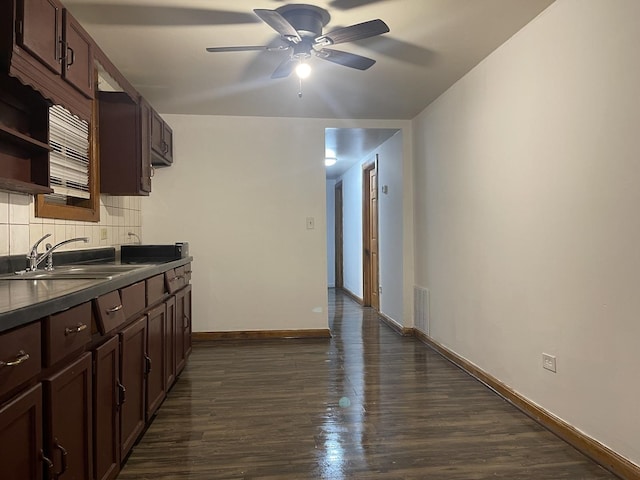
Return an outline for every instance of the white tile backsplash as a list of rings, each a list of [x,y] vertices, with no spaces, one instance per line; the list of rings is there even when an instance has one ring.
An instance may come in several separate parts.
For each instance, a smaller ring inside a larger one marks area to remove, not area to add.
[[[61,249],[74,249],[137,243],[137,238],[128,236],[130,231],[142,238],[141,209],[142,203],[138,197],[119,197],[101,194],[100,222],[83,222],[57,219],[39,218],[35,217],[35,205],[33,196],[4,192],[0,192],[0,255],[15,255],[26,254],[31,245],[45,234],[49,233],[53,235],[46,241],[53,244],[74,237],[89,237],[89,243],[70,243]],[[106,229],[107,239],[102,241],[102,231]]]
[[[9,225],[9,248],[10,252],[21,252],[26,254],[28,252],[30,245],[29,241],[30,241],[29,235],[30,235],[29,225],[15,224]]]
[[[0,225],[4,224],[5,225],[9,223],[9,194],[5,192],[0,192]]]
[[[30,221],[30,214],[31,198],[29,195],[17,194],[9,194],[9,223],[13,225],[29,225]]]
[[[9,224],[0,224],[0,255],[9,255]]]

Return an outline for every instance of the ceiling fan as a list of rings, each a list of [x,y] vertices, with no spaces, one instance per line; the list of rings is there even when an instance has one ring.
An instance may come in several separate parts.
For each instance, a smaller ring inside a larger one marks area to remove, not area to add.
[[[280,35],[278,42],[265,46],[245,46],[211,47],[205,49],[209,52],[267,51],[290,51],[290,55],[278,66],[270,77],[274,79],[287,77],[295,70],[302,79],[310,70],[306,61],[313,55],[321,59],[354,69],[366,70],[376,63],[373,59],[327,47],[334,45],[368,38],[390,32],[389,28],[382,20],[377,19],[337,29],[323,34],[323,29],[330,20],[330,14],[326,10],[316,6],[304,4],[291,4],[282,6],[274,10],[264,9],[253,9],[256,15]]]

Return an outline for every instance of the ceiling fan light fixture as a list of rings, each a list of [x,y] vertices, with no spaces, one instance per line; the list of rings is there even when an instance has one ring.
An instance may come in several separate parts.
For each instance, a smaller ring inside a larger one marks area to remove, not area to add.
[[[308,78],[311,73],[311,68],[309,64],[305,62],[300,62],[297,66],[295,70],[297,75],[300,79],[304,79]]]

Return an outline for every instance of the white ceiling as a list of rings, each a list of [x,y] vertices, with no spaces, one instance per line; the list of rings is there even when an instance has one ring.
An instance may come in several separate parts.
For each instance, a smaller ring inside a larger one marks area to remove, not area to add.
[[[367,71],[354,70],[315,58],[311,60],[312,76],[303,82],[303,98],[298,98],[299,80],[293,75],[285,79],[273,80],[269,77],[289,52],[257,52],[207,53],[204,48],[212,46],[267,45],[277,39],[278,35],[252,12],[254,8],[274,9],[290,2],[272,0],[62,0],[65,4],[125,76],[159,112],[164,113],[344,119],[411,119],[484,58],[551,4],[554,0],[307,0],[330,11],[331,18],[324,31],[379,18],[387,23],[391,31],[381,36],[339,45],[339,49],[375,59],[377,63]],[[393,135],[396,129],[327,129],[327,146],[336,152],[340,163],[326,170],[328,178],[335,178]]]

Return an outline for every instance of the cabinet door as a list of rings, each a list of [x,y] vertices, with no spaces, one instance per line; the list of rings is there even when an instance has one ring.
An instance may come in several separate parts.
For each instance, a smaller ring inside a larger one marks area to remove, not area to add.
[[[167,161],[170,165],[173,161],[173,133],[171,127],[167,124],[163,122],[163,139],[164,157]]]
[[[192,304],[192,289],[191,284],[184,288],[185,295],[183,317],[184,341],[185,363],[192,351]]]
[[[148,312],[147,334],[147,367],[146,388],[147,386],[146,417],[149,420],[161,404],[165,397],[165,350],[166,306],[163,304],[154,308]]]
[[[46,434],[45,441],[46,451],[53,464],[54,476],[49,478],[88,479],[93,478],[92,391],[92,370],[91,353],[85,353],[75,361],[57,373],[43,380],[43,384],[45,392],[45,415]]]
[[[176,368],[176,375],[180,374],[186,365],[185,346],[185,341],[183,324],[186,295],[184,289],[178,292],[175,296],[176,306],[176,327],[175,346]]]
[[[62,71],[60,62],[62,43],[62,5],[56,0],[23,0],[16,3],[20,6],[17,10],[18,20],[18,44],[27,50],[46,66],[58,74]]]
[[[165,363],[166,367],[165,372],[165,379],[166,390],[168,391],[175,381],[176,373],[176,306],[175,297],[173,297],[166,302],[165,333],[165,337],[166,341],[165,346]]]
[[[163,140],[164,126],[164,122],[162,118],[155,110],[151,110],[151,147],[154,152],[162,157],[164,155]]]
[[[140,191],[150,193],[151,191],[151,183],[152,169],[151,165],[152,117],[152,110],[149,104],[142,98],[140,98],[139,108],[140,126],[140,160],[141,164],[140,173]]]
[[[92,51],[93,45],[91,38],[70,13],[65,8],[64,13],[64,39],[65,39],[63,56],[62,75],[68,82],[89,98],[93,98],[94,94],[94,78],[93,55]]]
[[[178,292],[175,297],[176,301],[176,374],[180,373],[186,365],[186,361],[191,352],[192,347],[191,336],[191,285],[188,285]]]
[[[121,459],[125,459],[143,429],[145,424],[145,398],[146,336],[147,317],[143,316],[125,329],[120,333],[120,375],[121,381],[126,391],[126,397],[120,408],[120,437]]]
[[[38,384],[0,408],[0,462],[3,480],[41,480],[43,472],[43,460],[49,462],[43,458],[42,443],[42,385]]]
[[[99,104],[100,146],[100,172],[101,192],[116,195],[148,195],[151,190],[151,167],[150,106],[141,98],[134,102],[125,92],[98,92]]]
[[[115,336],[94,350],[94,375],[93,379],[94,393],[93,401],[94,421],[94,471],[96,480],[113,480],[119,472],[120,460],[120,419],[119,414],[121,402],[126,399],[124,388],[120,382],[119,353],[119,338]]]

